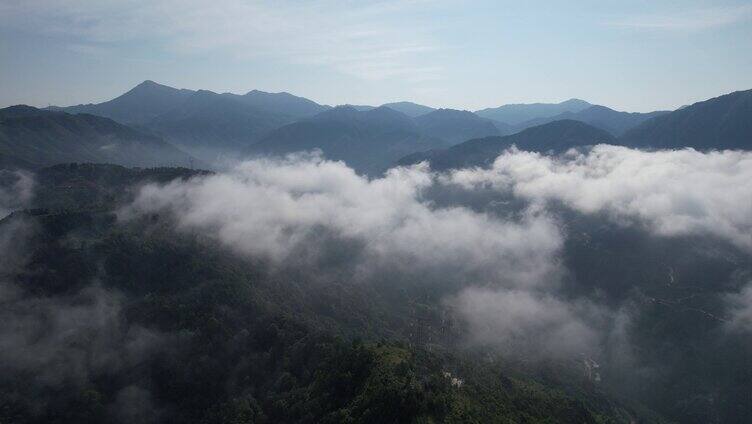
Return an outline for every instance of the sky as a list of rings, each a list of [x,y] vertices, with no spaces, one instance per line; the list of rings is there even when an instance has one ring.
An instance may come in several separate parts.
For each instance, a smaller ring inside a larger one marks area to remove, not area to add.
[[[0,0],[0,106],[27,104],[35,106],[68,105],[109,100],[147,79],[174,87],[240,93],[256,89],[275,92],[286,91],[325,104],[377,104],[407,100],[431,106],[475,110],[510,103],[557,102],[576,97],[620,110],[641,112],[674,108],[737,90],[752,89],[752,1],[650,0],[507,1],[403,0],[356,1],[352,0],[286,0],[264,1],[236,0]]]

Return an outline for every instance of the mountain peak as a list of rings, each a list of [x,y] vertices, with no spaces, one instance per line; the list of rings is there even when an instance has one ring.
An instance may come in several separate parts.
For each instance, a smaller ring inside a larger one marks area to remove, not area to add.
[[[134,92],[134,91],[155,90],[171,90],[178,91],[178,89],[158,83],[152,80],[145,80],[129,91]]]
[[[436,116],[447,117],[460,117],[474,119],[482,119],[475,114],[469,111],[465,110],[454,109],[448,108],[439,108],[430,113]]]
[[[583,110],[583,112],[615,112],[619,113],[618,112],[608,107],[601,105],[593,105],[588,107],[588,108]]]
[[[4,117],[25,115],[39,113],[40,109],[27,105],[23,104],[19,104],[0,109],[0,117]]]
[[[329,108],[319,104],[311,100],[297,96],[288,92],[269,92],[253,89],[245,94],[236,97],[240,100],[249,105],[272,112],[299,118],[312,116]]]
[[[290,97],[298,97],[288,92],[268,92],[256,89],[253,89],[249,91],[243,96],[269,96]]]
[[[584,105],[590,105],[592,104],[584,100],[576,98],[571,98],[567,100],[560,103],[560,104],[569,105],[573,105],[577,104]]]

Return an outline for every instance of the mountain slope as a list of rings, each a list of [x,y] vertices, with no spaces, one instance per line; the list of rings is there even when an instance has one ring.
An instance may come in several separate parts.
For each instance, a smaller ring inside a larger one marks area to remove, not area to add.
[[[257,90],[253,90],[241,96],[231,95],[240,101],[255,108],[280,115],[285,115],[298,118],[311,116],[324,111],[330,108],[329,106],[324,106],[303,97],[296,96],[286,92],[274,93],[265,92]]]
[[[122,123],[131,123],[142,124],[176,107],[192,95],[193,91],[185,89],[177,89],[147,80],[122,95],[103,103],[79,105],[67,107],[53,108],[68,113],[86,113],[109,118]]]
[[[381,107],[361,112],[350,106],[339,106],[308,119],[290,124],[277,129],[259,142],[250,146],[246,152],[251,155],[283,155],[294,152],[320,149],[326,158],[337,160],[342,160],[359,172],[374,175],[382,171],[400,157],[419,151],[446,146],[445,142],[422,135],[420,130],[408,116],[385,107]]]
[[[456,144],[470,139],[501,134],[492,121],[479,117],[471,112],[451,109],[439,109],[424,115],[419,116],[414,120],[418,126],[426,136],[443,139],[452,144]]]
[[[498,155],[513,145],[522,150],[542,152],[552,151],[556,153],[565,151],[573,147],[603,143],[613,143],[614,139],[609,133],[579,121],[567,120],[562,120],[527,129],[519,133],[502,137],[489,137],[471,140],[452,147],[448,149],[417,153],[401,159],[398,163],[402,165],[409,165],[425,161],[429,162],[432,169],[440,171],[465,167],[484,166],[491,164]]]
[[[239,101],[234,97],[230,97],[204,90],[200,90],[194,93],[179,106],[147,123],[146,127],[162,135],[172,142],[189,149],[196,149],[238,152],[275,129],[289,122],[292,118],[262,110]],[[203,157],[208,161],[212,158]]]
[[[568,119],[584,122],[595,127],[603,129],[615,136],[620,136],[630,129],[654,117],[669,113],[669,111],[657,111],[646,113],[633,113],[617,111],[604,106],[595,105],[578,112],[567,112],[551,117],[538,118],[518,124],[516,129],[521,130],[532,127],[555,121]]]
[[[563,102],[554,104],[546,103],[520,104],[509,104],[494,108],[488,108],[474,112],[479,116],[513,125],[516,125],[529,120],[538,118],[551,117],[566,112],[579,112],[593,105],[585,101],[577,99],[571,99]]]
[[[620,142],[625,145],[637,147],[670,148],[692,147],[698,149],[752,149],[752,90],[735,92],[694,104],[649,120],[625,133]]]
[[[3,162],[23,161],[23,165],[43,166],[68,162],[86,162],[111,163],[129,166],[149,167],[163,165],[186,165],[193,161],[191,157],[158,137],[140,132],[109,119],[92,115],[84,114],[73,115],[62,112],[40,110],[29,106],[14,106],[0,110],[0,156]]]
[[[382,106],[395,110],[413,118],[422,115],[429,113],[437,109],[434,108],[406,101],[396,102],[383,104]]]

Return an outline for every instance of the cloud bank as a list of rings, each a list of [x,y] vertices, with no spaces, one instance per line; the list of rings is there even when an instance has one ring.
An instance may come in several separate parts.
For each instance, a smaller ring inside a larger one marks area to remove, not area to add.
[[[316,245],[307,245],[316,232],[323,229],[343,240],[356,240],[363,245],[363,263],[388,263],[391,269],[439,267],[452,270],[452,275],[459,279],[470,275],[481,279],[477,283],[502,282],[513,286],[543,284],[556,269],[554,257],[561,244],[561,238],[555,223],[545,214],[526,214],[517,221],[505,221],[461,207],[434,208],[421,194],[434,183],[433,175],[425,167],[399,168],[389,171],[385,177],[371,180],[357,175],[343,163],[323,160],[316,156],[294,156],[284,160],[255,160],[243,163],[230,172],[164,185],[150,185],[142,188],[133,204],[120,213],[124,218],[167,210],[175,215],[180,229],[202,231],[244,254],[268,258],[276,262],[296,259],[289,256],[303,244],[315,251]]]
[[[307,275],[321,275],[320,258],[335,252],[338,276],[349,280],[421,282],[454,287],[444,295],[468,328],[468,342],[549,356],[592,355],[615,334],[617,324],[623,328],[630,315],[564,291],[561,256],[567,231],[557,217],[562,205],[584,214],[604,214],[617,225],[645,228],[658,237],[697,234],[722,238],[745,250],[752,250],[752,189],[747,183],[752,176],[752,154],[732,151],[703,153],[692,150],[648,152],[601,144],[589,150],[553,157],[511,149],[500,156],[489,169],[465,169],[446,174],[433,174],[426,165],[392,169],[382,178],[370,179],[359,176],[343,163],[328,161],[316,155],[301,154],[278,160],[261,159],[244,162],[228,172],[160,185],[152,184],[141,188],[134,202],[120,211],[120,218],[127,220],[154,214],[170,214],[180,231],[199,232],[246,256],[266,259],[281,268],[296,266],[310,267]],[[458,189],[478,194],[453,202],[435,201],[438,191],[452,198]],[[493,213],[464,201],[471,198],[476,203],[487,200]],[[508,202],[486,196],[490,192],[514,201]]]
[[[349,281],[384,282],[403,284],[428,284],[450,288],[447,293],[461,293],[450,301],[476,336],[467,341],[476,344],[491,343],[485,326],[493,325],[494,341],[530,338],[525,346],[540,346],[539,330],[554,325],[547,334],[547,348],[566,342],[567,348],[559,351],[572,353],[590,349],[580,345],[594,343],[594,335],[575,310],[555,295],[561,272],[558,256],[562,243],[562,236],[554,219],[546,214],[523,211],[513,219],[475,211],[463,206],[438,207],[424,196],[430,187],[436,189],[437,179],[425,166],[392,169],[382,178],[370,179],[359,176],[341,162],[326,161],[315,155],[298,155],[282,160],[261,159],[244,162],[228,173],[201,177],[188,181],[143,187],[132,204],[121,211],[120,216],[125,220],[156,213],[173,215],[179,230],[203,233],[244,255],[265,258],[283,268],[300,265],[303,257],[331,249],[332,244],[339,246],[335,251],[346,258],[337,262],[338,274]],[[320,275],[324,272],[316,261],[305,263],[306,275]],[[515,304],[517,309],[505,315],[499,313],[501,304]],[[545,319],[540,312],[551,313]],[[323,231],[328,237],[318,237]],[[506,330],[499,328],[502,321]]]
[[[523,198],[539,206],[544,206],[552,201],[558,201],[575,210],[588,214],[606,212],[617,222],[627,225],[637,220],[659,235],[709,234],[723,238],[744,249],[752,251],[752,183],[752,153],[737,151],[710,152],[703,153],[692,149],[650,152],[609,145],[599,145],[586,152],[571,152],[558,158],[512,149],[499,156],[490,169],[467,169],[457,171],[446,177],[445,181],[466,187],[485,186]]]

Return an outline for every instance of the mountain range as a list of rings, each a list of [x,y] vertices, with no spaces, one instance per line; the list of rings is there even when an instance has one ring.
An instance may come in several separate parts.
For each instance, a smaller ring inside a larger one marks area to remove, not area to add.
[[[475,113],[479,116],[512,125],[518,125],[522,123],[533,119],[551,117],[567,112],[575,113],[586,109],[593,105],[583,100],[577,99],[572,99],[559,103],[508,104],[493,108],[489,108],[476,111]]]
[[[513,145],[522,150],[558,153],[565,151],[573,147],[605,143],[614,144],[615,138],[605,131],[579,121],[569,120],[560,120],[527,129],[513,135],[487,137],[470,140],[446,149],[426,151],[417,153],[405,157],[397,161],[399,165],[407,166],[426,161],[430,163],[432,169],[439,171],[468,167],[489,166],[498,155]]]
[[[668,112],[630,114],[572,99],[564,111],[542,104],[501,107],[509,122],[461,110],[430,108],[404,101],[380,106],[325,106],[284,92],[235,94],[175,89],[147,81],[120,97],[101,104],[44,110],[22,105],[0,109],[0,290],[3,294],[0,360],[0,423],[182,422],[215,423],[467,423],[746,423],[752,421],[749,330],[750,254],[745,207],[744,172],[744,155],[722,153],[739,161],[718,163],[721,154],[671,163],[671,173],[658,158],[642,173],[632,164],[618,173],[619,184],[561,173],[554,179],[542,164],[529,160],[520,179],[529,189],[488,190],[493,178],[477,190],[432,182],[422,171],[405,173],[411,178],[362,179],[349,172],[334,174],[308,167],[305,175],[272,165],[226,173],[184,168],[194,160],[190,152],[234,151],[238,158],[317,150],[330,159],[343,161],[359,173],[374,177],[390,166],[429,162],[433,170],[490,166],[499,154],[512,147],[549,156],[603,142],[643,149],[752,150],[752,90],[735,92]],[[664,232],[690,222],[693,232]],[[587,176],[603,176],[601,167],[586,167]],[[6,172],[4,168],[32,168],[32,172]]]
[[[408,116],[384,106],[363,111],[350,106],[340,106],[321,113],[311,118],[303,120],[278,128],[257,143],[250,145],[245,152],[250,155],[283,155],[299,151],[321,150],[325,157],[335,160],[342,160],[359,172],[373,175],[382,171],[401,157],[419,151],[449,146],[445,140],[426,135],[416,123]]]
[[[192,95],[193,91],[185,89],[177,89],[146,80],[127,92],[111,100],[96,104],[84,104],[67,107],[53,107],[53,109],[73,114],[84,113],[105,117],[127,124],[143,124],[160,115],[167,112],[176,107],[186,100]]]
[[[208,162],[212,162],[223,153],[235,154],[273,130],[287,123],[327,110],[330,106],[320,105],[310,100],[287,93],[270,93],[254,90],[242,95],[227,93],[220,94],[205,90],[176,89],[147,80],[122,95],[104,103],[51,108],[55,110],[71,113],[86,113],[110,118],[127,125],[135,125],[143,130],[153,132]]]
[[[124,94],[103,103],[50,108],[46,111],[21,106],[3,109],[3,164],[43,165],[58,161],[93,161],[145,166],[166,163],[187,163],[191,155],[206,163],[214,163],[224,155],[236,158],[251,155],[283,155],[301,150],[320,149],[326,158],[345,161],[359,172],[370,174],[381,172],[394,164],[455,154],[460,155],[454,160],[435,159],[444,164],[487,163],[488,159],[472,159],[482,152],[496,152],[513,144],[520,148],[554,153],[577,145],[606,142],[641,148],[672,148],[691,147],[700,149],[749,148],[752,120],[752,91],[740,91],[683,107],[673,112],[627,113],[575,99],[559,103],[513,104],[474,112],[450,109],[436,109],[407,101],[388,103],[381,106],[341,106],[333,108],[289,93],[270,93],[252,90],[243,95],[173,88],[150,81],[145,81]],[[120,146],[118,151],[107,151],[110,145]],[[476,151],[479,145],[494,147]],[[60,147],[71,142],[71,148]]]
[[[550,122],[561,120],[573,120],[580,121],[605,130],[617,137],[622,135],[628,130],[654,117],[664,115],[671,111],[657,111],[646,113],[633,113],[617,111],[604,106],[594,105],[577,112],[572,112],[568,111],[551,117],[541,117],[532,119],[516,125],[514,129],[521,130]]]
[[[244,95],[240,96],[227,93],[226,96],[233,97],[250,106],[273,113],[299,118],[311,116],[324,111],[330,108],[330,106],[319,104],[306,98],[295,96],[287,92],[273,93],[265,92],[257,90],[252,90]]]
[[[453,145],[462,142],[471,138],[475,138],[494,135],[500,135],[500,131],[491,120],[479,117],[471,112],[451,109],[439,109],[415,118],[416,123],[427,136],[444,139]]]
[[[252,90],[243,95],[228,93],[215,93],[205,90],[176,89],[150,81],[145,81],[124,94],[107,102],[67,107],[54,107],[54,109],[71,113],[87,113],[107,117],[125,124],[133,124],[155,131],[169,140],[190,150],[195,147],[197,139],[218,149],[237,148],[241,150],[249,144],[258,141],[273,130],[291,122],[308,118],[331,108],[286,92],[274,93]],[[382,105],[416,119],[429,136],[441,138],[451,143],[458,143],[475,137],[511,134],[533,126],[561,119],[581,120],[619,136],[628,129],[659,113],[641,114],[616,111],[577,99],[572,99],[559,103],[513,104],[461,114],[458,110],[446,109],[441,112],[434,108],[407,101],[387,103]],[[220,106],[222,129],[218,128],[215,119],[206,119],[215,103]],[[376,107],[368,105],[345,105],[364,112]],[[226,100],[208,100],[210,96]],[[205,107],[199,107],[195,102],[203,103]]]
[[[245,96],[227,96],[204,90],[200,90],[193,93],[182,103],[169,111],[150,120],[144,127],[163,136],[168,140],[191,151],[206,151],[211,153],[205,159],[212,159],[211,152],[226,151],[235,152],[258,140],[275,129],[294,120],[292,116],[280,114],[253,106],[242,100]]]
[[[552,118],[540,118],[541,123],[515,134],[503,137],[486,137],[467,141],[448,148],[412,154],[399,160],[397,164],[406,165],[427,161],[433,169],[444,170],[470,166],[487,166],[503,151],[513,145],[522,150],[556,153],[560,153],[574,147],[605,143],[637,148],[667,149],[692,148],[700,150],[729,149],[752,150],[752,89],[732,93],[684,107],[672,112],[655,112],[647,114],[627,114],[599,106],[592,106],[577,113],[568,112]],[[612,135],[622,131],[627,121],[637,125],[619,137]],[[573,115],[581,119],[557,119]],[[604,131],[603,126],[611,128],[611,133]],[[544,122],[549,119],[556,119],[551,122]]]

